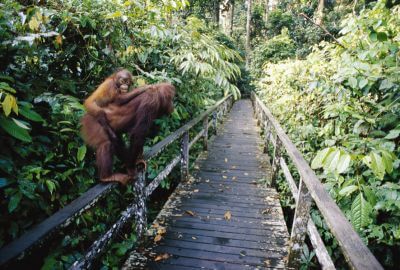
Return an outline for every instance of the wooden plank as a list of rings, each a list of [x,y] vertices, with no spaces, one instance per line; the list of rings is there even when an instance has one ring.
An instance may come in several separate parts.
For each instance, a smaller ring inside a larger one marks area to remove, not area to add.
[[[286,152],[293,162],[307,187],[310,192],[312,197],[331,231],[341,246],[343,253],[351,268],[356,269],[383,269],[380,264],[372,253],[364,243],[329,194],[325,190],[323,185],[305,160],[300,152],[292,142],[266,106],[262,103],[258,97],[254,95],[255,100],[268,118],[274,128],[286,151]]]
[[[166,253],[180,257],[184,257],[195,258],[200,259],[204,261],[214,261],[228,263],[238,264],[245,265],[260,266],[264,265],[265,258],[256,257],[252,256],[242,256],[239,254],[229,254],[213,252],[199,250],[186,248],[187,249],[181,249],[173,247],[167,246],[157,246],[154,250],[158,253]],[[268,258],[269,266],[276,267],[274,266],[280,267],[284,266],[281,259],[281,256],[271,257]]]
[[[260,250],[275,250],[286,251],[285,245],[287,240],[280,238],[270,238],[268,242],[264,242],[243,240],[238,240],[229,238],[219,237],[214,237],[204,236],[198,235],[194,236],[190,234],[182,234],[170,232],[167,231],[167,233],[164,237],[164,239],[179,240],[193,242],[193,245],[197,243],[214,244],[232,247],[251,249]]]

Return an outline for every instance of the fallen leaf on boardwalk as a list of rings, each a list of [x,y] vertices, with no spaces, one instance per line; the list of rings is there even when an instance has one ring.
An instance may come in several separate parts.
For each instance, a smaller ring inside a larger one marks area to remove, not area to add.
[[[266,214],[272,213],[271,212],[272,209],[268,209],[270,208],[263,210],[262,213],[263,214],[265,215]]]
[[[194,240],[196,240],[198,239],[194,236],[192,236],[193,241]]]
[[[246,171],[246,173],[243,174],[247,176],[249,175]]]
[[[164,227],[162,227],[158,229],[157,234],[162,235],[166,233],[166,228]]]
[[[184,212],[191,216],[195,216],[196,215],[193,211],[187,210]]]
[[[157,257],[153,260],[157,262],[158,261],[165,260],[169,258],[170,256],[169,254],[165,253],[163,254],[161,254],[157,256]]]
[[[231,218],[231,213],[232,212],[228,211],[224,214],[224,218],[227,220],[230,220]]]
[[[196,192],[195,193],[199,192],[199,189],[196,189],[192,192]]]
[[[154,239],[154,243],[156,243],[162,240],[162,236],[158,234],[159,235],[156,235]]]
[[[229,162],[228,161],[227,157],[226,159],[225,157],[225,163]]]
[[[227,176],[223,175],[222,177],[225,179],[227,179]]]
[[[207,183],[211,181],[208,179],[204,181],[207,182]]]
[[[265,260],[264,263],[266,267],[267,265],[267,267],[271,265],[271,264],[270,260]]]
[[[232,179],[234,181],[238,178],[235,176],[233,176]]]
[[[237,167],[235,166],[231,166],[232,169],[235,169]]]
[[[244,257],[245,256],[247,255],[246,251],[242,250],[242,252],[241,250],[239,254]]]

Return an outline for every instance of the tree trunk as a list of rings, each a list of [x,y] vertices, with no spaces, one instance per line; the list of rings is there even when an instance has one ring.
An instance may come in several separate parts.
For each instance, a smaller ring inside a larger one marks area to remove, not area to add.
[[[230,17],[229,35],[230,36],[232,37],[233,32],[234,16],[234,9],[235,1],[233,0],[231,0],[231,4]]]
[[[323,20],[324,12],[323,13],[324,7],[324,0],[319,0],[317,10],[316,18],[316,22],[318,25],[322,25],[323,24]]]
[[[218,28],[219,24],[220,8],[220,0],[214,0],[214,22]]]
[[[252,4],[252,0],[247,0],[247,15],[246,34],[246,67],[249,68],[250,64],[250,58],[251,48],[250,41],[251,23],[251,14]]]
[[[264,21],[266,22],[268,20],[269,8],[269,0],[265,0],[265,8]]]

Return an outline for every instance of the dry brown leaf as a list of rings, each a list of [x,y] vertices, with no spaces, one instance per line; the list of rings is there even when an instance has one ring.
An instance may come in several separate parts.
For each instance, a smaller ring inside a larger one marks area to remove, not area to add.
[[[159,235],[156,235],[154,239],[154,243],[156,243],[162,240],[162,236],[158,234]]]
[[[233,176],[232,179],[234,181],[238,178],[235,176]]]
[[[193,211],[187,210],[186,209],[185,213],[191,216],[195,216],[196,215]]]
[[[230,220],[232,215],[231,216],[231,212],[229,211],[227,211],[224,215],[225,220]]]
[[[153,260],[157,262],[158,261],[165,260],[169,258],[170,256],[169,254],[165,253],[163,254],[161,254],[157,256],[155,256],[157,257]]]
[[[166,228],[164,227],[160,227],[157,232],[157,234],[162,235],[166,233]]]
[[[235,169],[237,167],[235,166],[231,166],[232,169]]]
[[[196,193],[199,192],[199,189],[196,189],[192,192]]]

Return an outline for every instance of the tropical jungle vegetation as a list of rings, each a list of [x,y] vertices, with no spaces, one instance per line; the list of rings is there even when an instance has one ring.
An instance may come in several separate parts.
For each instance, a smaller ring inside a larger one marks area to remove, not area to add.
[[[235,98],[246,97],[252,89],[260,96],[316,171],[327,190],[384,268],[395,269],[400,263],[400,148],[400,4],[398,0],[292,0],[126,0],[61,0],[47,1],[25,0],[2,0],[0,6],[0,247],[4,246],[76,198],[97,182],[93,150],[86,147],[79,133],[79,121],[84,112],[82,102],[102,81],[118,67],[128,68],[133,74],[136,86],[168,80],[177,87],[174,114],[157,121],[161,132],[146,142],[148,147],[158,142],[225,95],[233,94]],[[132,187],[116,189],[95,207],[74,220],[72,225],[52,245],[41,264],[42,269],[67,269],[100,234],[104,233],[134,196]],[[136,239],[134,232],[127,230],[111,246],[101,261],[101,269],[118,269],[125,258],[126,252],[134,247]],[[313,211],[312,217],[339,268],[344,268],[338,246],[317,211]],[[148,165],[150,178],[163,168],[178,145],[171,145],[170,149]],[[303,257],[303,268],[319,269],[315,254],[305,246]],[[294,205],[284,181],[280,181],[281,202],[289,211]],[[165,190],[171,190],[177,184],[173,176],[161,184]]]

